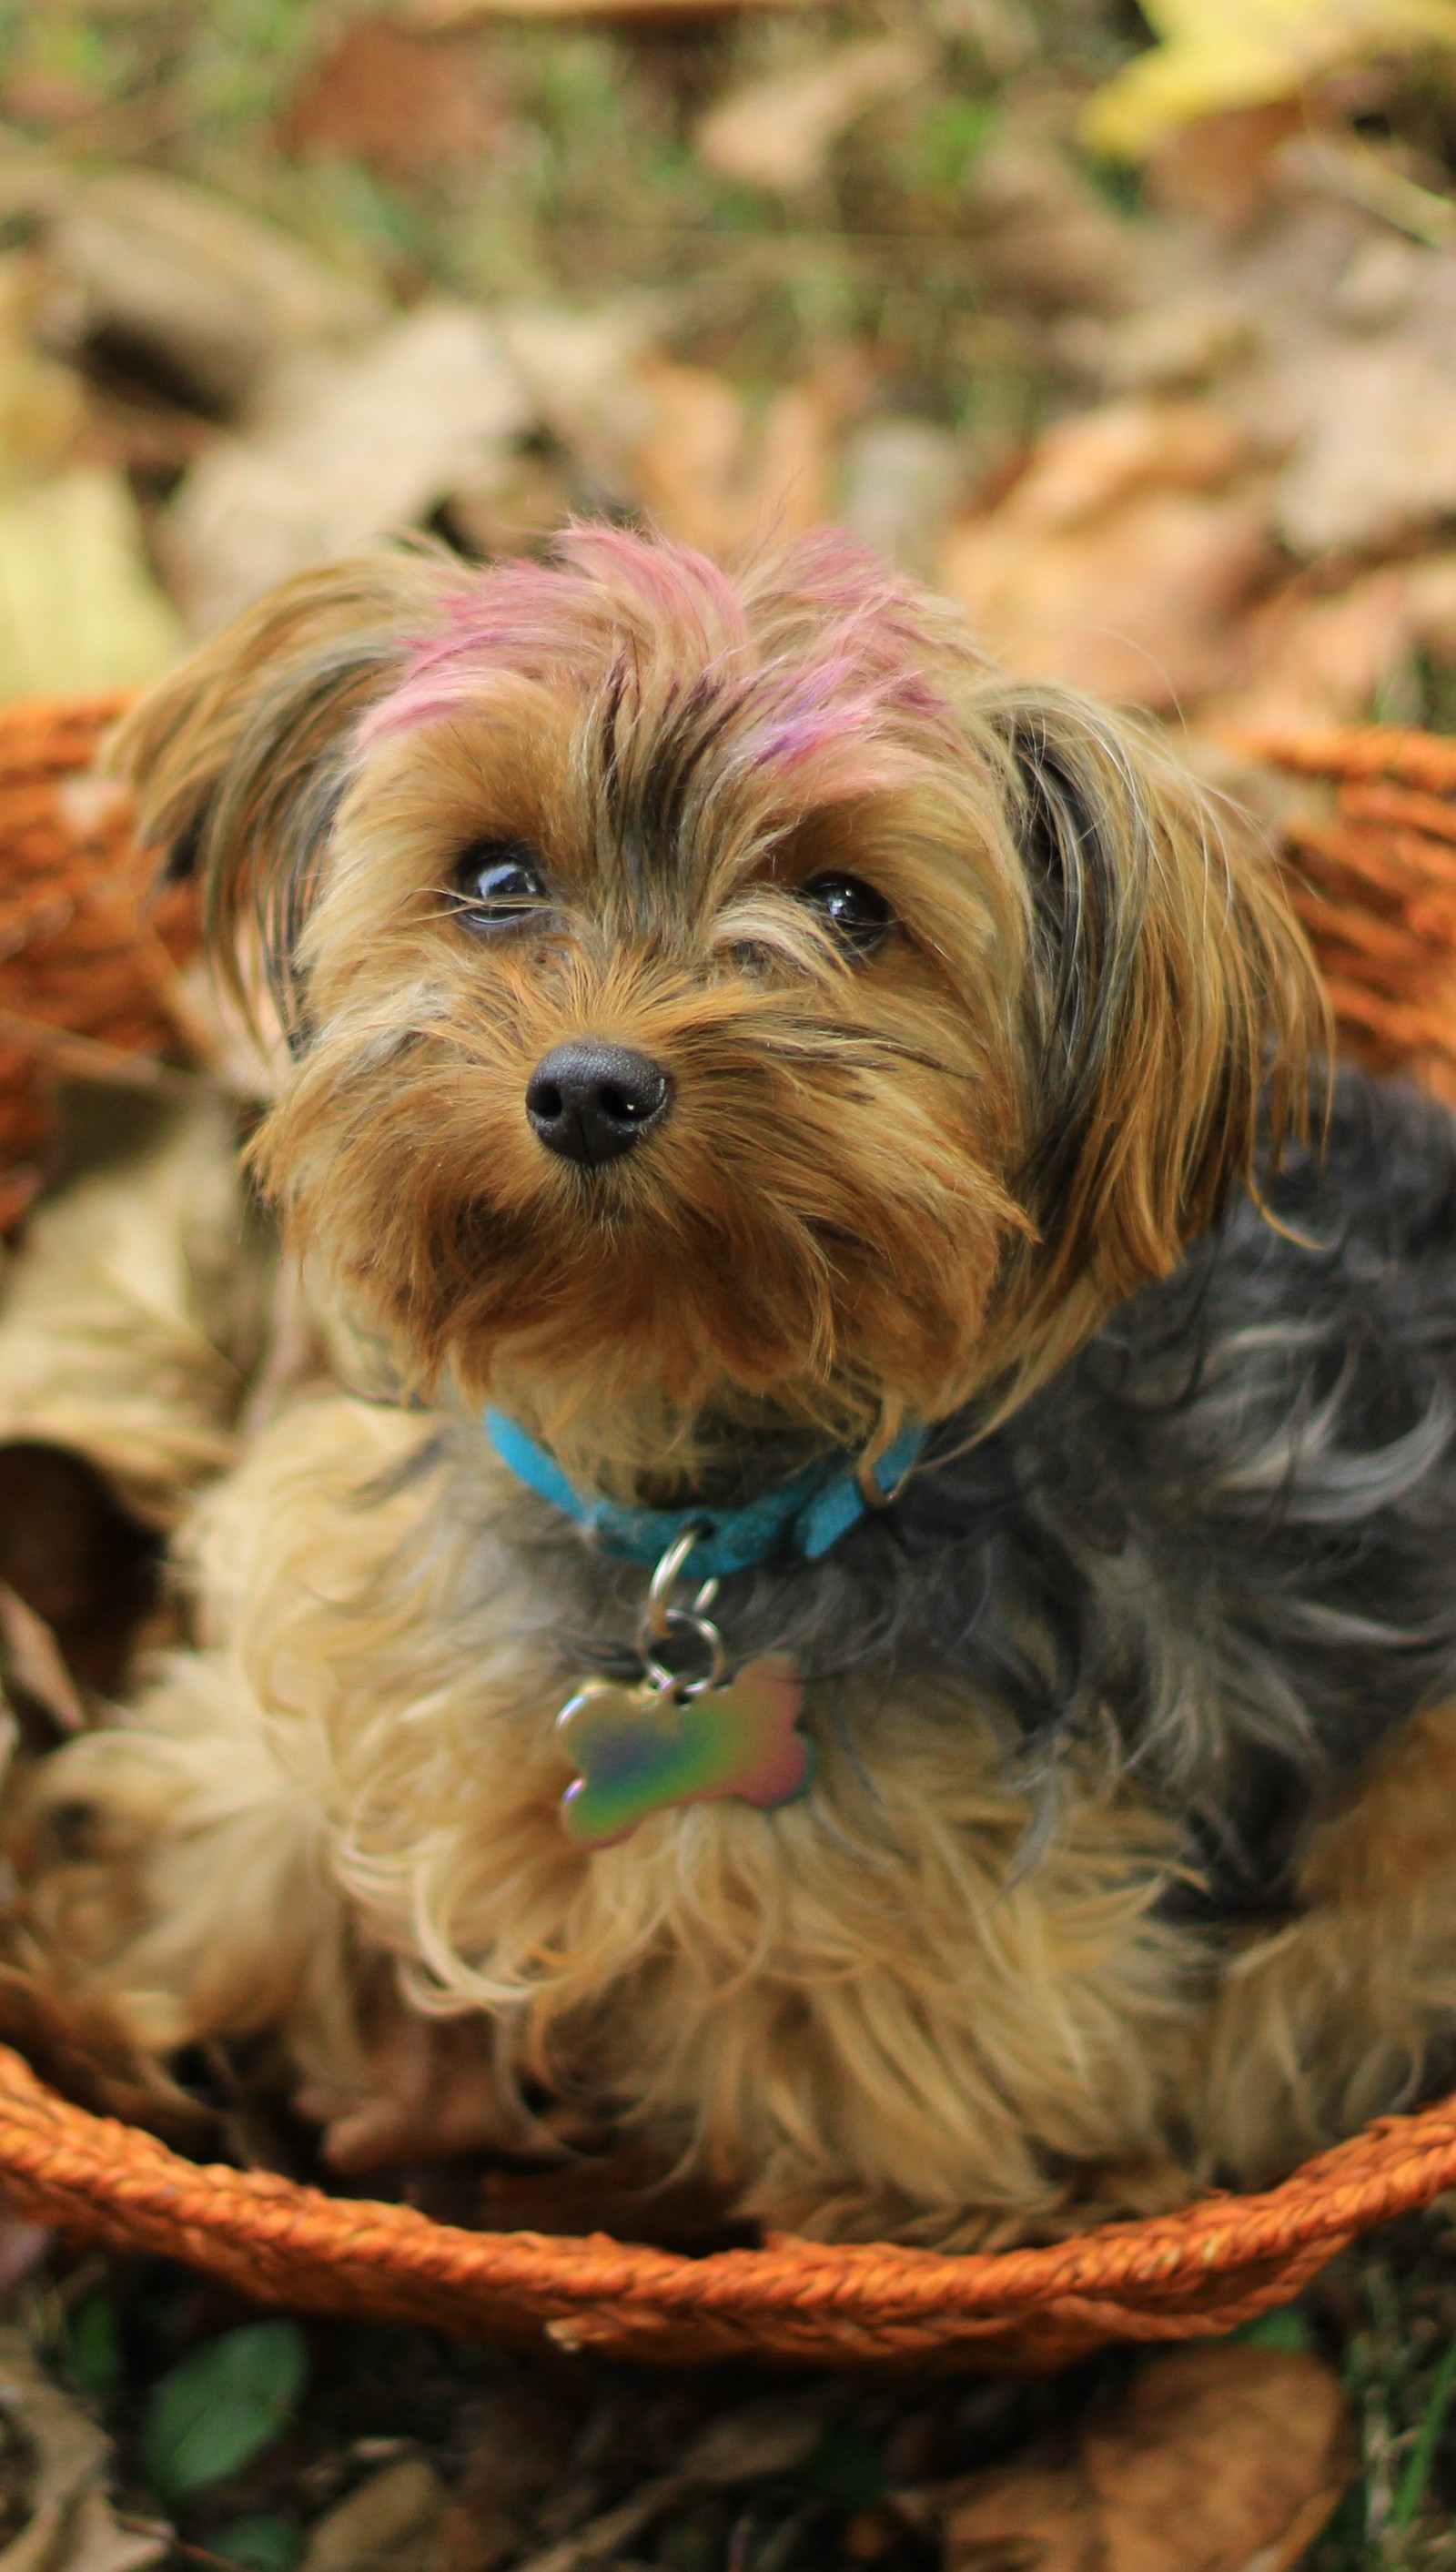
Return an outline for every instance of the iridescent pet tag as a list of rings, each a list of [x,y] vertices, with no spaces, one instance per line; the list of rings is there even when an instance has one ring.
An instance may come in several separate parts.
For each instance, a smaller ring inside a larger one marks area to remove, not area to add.
[[[790,1801],[805,1792],[813,1776],[814,1748],[796,1730],[804,1692],[804,1677],[790,1656],[771,1652],[748,1662],[728,1682],[687,1689],[664,1673],[638,1686],[593,1682],[573,1696],[557,1718],[557,1733],[579,1775],[563,1797],[561,1819],[576,1844],[596,1849],[623,1840],[650,1813],[673,1805],[735,1797],[763,1810]]]

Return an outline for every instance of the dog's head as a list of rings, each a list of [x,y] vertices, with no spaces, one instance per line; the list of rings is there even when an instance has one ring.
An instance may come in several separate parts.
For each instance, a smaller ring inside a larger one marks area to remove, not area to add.
[[[598,527],[568,534],[553,561],[474,572],[407,550],[321,572],[275,595],[166,683],[133,717],[121,748],[150,835],[205,874],[214,943],[235,971],[266,970],[290,1025],[295,1059],[258,1144],[258,1166],[358,1310],[392,1333],[422,1379],[451,1366],[468,1393],[502,1398],[569,1454],[658,1446],[693,1418],[773,1418],[872,1445],[982,1394],[1007,1400],[1061,1364],[1121,1296],[1168,1269],[1254,1166],[1261,1090],[1277,1127],[1298,1097],[1319,999],[1302,944],[1256,854],[1229,844],[1194,789],[1148,736],[1063,692],[1009,682],[990,668],[950,609],[829,536],[730,578],[682,548]]]

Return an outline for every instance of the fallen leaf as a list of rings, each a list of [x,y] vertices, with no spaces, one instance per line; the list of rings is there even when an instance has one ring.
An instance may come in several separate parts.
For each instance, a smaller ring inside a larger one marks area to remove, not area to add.
[[[587,311],[537,303],[504,308],[494,318],[505,349],[526,388],[534,412],[595,491],[598,499],[630,504],[633,493],[628,459],[652,425],[654,400],[642,375],[669,311],[664,298],[640,295],[612,300]]]
[[[226,2564],[238,2567],[238,2572],[296,2572],[304,2550],[301,2532],[293,2520],[279,2513],[257,2513],[239,2518],[211,2531],[210,2553]]]
[[[846,43],[800,69],[738,89],[710,110],[698,125],[695,140],[698,156],[716,175],[787,195],[798,193],[821,176],[833,145],[874,105],[912,89],[930,70],[932,58],[925,46],[896,36]]]
[[[1412,532],[1456,512],[1456,361],[1445,347],[1427,347],[1386,331],[1371,342],[1332,348],[1321,357],[1317,377],[1304,385],[1310,421],[1281,474],[1274,495],[1275,526],[1282,540],[1301,557],[1359,548],[1384,552]],[[1417,253],[1431,270],[1449,264]]]
[[[297,2322],[277,2318],[243,2326],[204,2343],[160,2377],[150,2390],[140,2443],[147,2471],[157,2491],[166,2500],[179,2499],[213,2485],[245,2466],[276,2440],[292,2416],[308,2372],[308,2344]]]
[[[479,42],[466,33],[431,32],[386,14],[352,16],[303,81],[281,125],[280,140],[285,151],[303,160],[337,157],[356,159],[384,177],[407,184],[444,164],[466,161],[490,149],[503,121],[499,83]]]
[[[1285,97],[1201,113],[1152,146],[1145,183],[1149,199],[1160,214],[1205,218],[1226,232],[1248,224],[1266,202],[1277,183],[1281,147],[1304,130],[1315,110],[1307,99]]]
[[[1456,554],[1443,553],[1363,573],[1338,590],[1326,594],[1301,581],[1289,582],[1253,610],[1235,636],[1235,683],[1212,694],[1198,709],[1198,722],[1208,729],[1288,731],[1368,720],[1422,648],[1443,660],[1456,659]]]
[[[463,305],[440,301],[422,305],[345,358],[313,357],[282,372],[248,435],[221,439],[193,470],[159,526],[158,543],[185,616],[194,632],[208,632],[273,583],[319,561],[354,551],[382,533],[426,518],[459,479],[477,484],[492,471],[507,475],[514,439],[533,423],[533,406],[500,334],[485,316]]]
[[[156,678],[179,654],[183,641],[181,626],[149,570],[135,505],[121,476],[89,466],[64,473],[51,480],[0,491],[0,697],[98,692]]]
[[[170,2552],[169,2532],[137,2531],[120,2525],[104,2488],[111,2462],[111,2442],[86,2411],[47,2376],[21,2332],[0,2328],[0,2401],[37,2454],[29,2524],[0,2550],[0,2572],[136,2572],[163,2559]]]
[[[1289,97],[1320,76],[1369,58],[1426,45],[1456,46],[1456,7],[1451,0],[1143,0],[1143,12],[1159,41],[1092,94],[1084,111],[1083,136],[1092,149],[1125,159],[1138,160],[1170,129],[1212,112]]]
[[[37,222],[56,288],[40,319],[46,345],[75,355],[97,346],[121,353],[204,407],[224,415],[249,406],[266,388],[276,367],[303,349],[348,345],[378,324],[383,308],[369,285],[321,259],[286,233],[205,188],[153,171],[127,168],[84,179],[44,166],[0,181],[0,204]]]
[[[428,2463],[416,2456],[383,2466],[333,2509],[315,2526],[301,2572],[429,2572],[446,2499],[444,2485]]]
[[[1339,2504],[1353,2468],[1348,2401],[1333,2370],[1310,2355],[1233,2342],[1177,2349],[1144,2365],[1112,2415],[1088,2423],[1070,2457],[1043,2450],[1016,2463],[902,2497],[898,2503],[915,2520],[943,2527],[945,2572],[1287,2572]]]
[[[637,503],[664,532],[725,560],[758,538],[788,537],[823,523],[831,514],[837,439],[857,387],[847,369],[826,364],[815,376],[777,391],[757,420],[746,397],[724,379],[704,369],[649,357],[637,376],[648,407],[645,424],[624,465]]]
[[[1230,678],[1235,620],[1273,566],[1266,476],[1234,426],[1200,405],[1130,400],[1061,423],[1039,443],[1019,480],[995,508],[953,527],[940,553],[940,582],[962,603],[976,629],[1019,671],[1079,684],[1114,700],[1165,711],[1201,697]]]

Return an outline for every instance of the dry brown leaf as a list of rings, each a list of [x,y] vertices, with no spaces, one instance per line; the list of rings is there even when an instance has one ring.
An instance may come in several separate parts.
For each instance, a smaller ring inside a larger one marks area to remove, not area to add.
[[[541,422],[601,494],[626,503],[633,498],[628,458],[652,424],[654,404],[640,372],[668,316],[665,300],[636,294],[583,310],[528,303],[501,310],[495,317],[501,339]]]
[[[37,2460],[29,2524],[0,2551],[0,2572],[136,2572],[163,2559],[170,2550],[167,2533],[125,2529],[116,2518],[104,2488],[112,2454],[109,2440],[83,2408],[49,2379],[20,2331],[0,2328],[0,2401],[35,2449]]]
[[[300,86],[279,131],[284,149],[304,160],[339,156],[359,160],[387,178],[406,183],[444,163],[467,160],[488,150],[501,130],[501,92],[481,43],[467,31],[429,31],[384,14],[352,16]]]
[[[382,2467],[334,2508],[315,2527],[301,2572],[429,2572],[446,2499],[445,2488],[431,2466],[421,2457],[408,2457]]]
[[[419,307],[347,357],[304,359],[276,379],[273,394],[248,435],[221,440],[190,475],[162,522],[158,537],[175,593],[194,632],[208,632],[275,581],[426,516],[446,499],[457,477],[478,484],[492,472],[508,473],[514,439],[533,423],[533,405],[499,333],[483,314],[442,300]]]
[[[1112,700],[1166,710],[1202,696],[1228,678],[1234,621],[1272,565],[1266,478],[1236,431],[1216,414],[1195,404],[1129,400],[1061,424],[1040,443],[1022,476],[996,508],[953,528],[941,552],[940,578],[982,635],[1018,670],[1084,685]]]
[[[823,523],[831,514],[837,442],[857,387],[850,371],[829,364],[813,377],[777,392],[756,422],[745,397],[722,377],[656,357],[644,361],[637,378],[647,404],[646,421],[625,466],[638,504],[665,532],[723,559],[732,556],[755,538],[791,536]]]
[[[1289,2572],[1336,2507],[1351,2475],[1352,2449],[1347,2399],[1332,2369],[1310,2355],[1221,2342],[1176,2350],[1144,2365],[1114,2413],[1088,2426],[1070,2459],[1044,2454],[909,2497],[913,2516],[938,2520],[944,2530],[946,2572]]]
[[[0,178],[0,206],[41,222],[45,250],[55,272],[56,292],[44,318],[47,343],[65,351],[80,350],[99,338],[156,356],[164,376],[189,387],[198,399],[225,412],[250,405],[283,359],[305,347],[349,345],[383,318],[371,290],[317,257],[282,231],[202,188],[156,172],[126,168],[88,179],[29,164]]]
[[[1384,551],[1413,530],[1456,512],[1456,363],[1446,349],[1433,349],[1386,330],[1372,343],[1333,347],[1303,383],[1309,423],[1281,476],[1275,497],[1276,530],[1293,551],[1305,557],[1358,548]],[[1435,256],[1415,254],[1435,269]]]
[[[901,38],[888,37],[845,44],[795,71],[741,88],[714,107],[700,122],[695,139],[699,157],[718,175],[790,196],[811,185],[822,173],[833,145],[874,105],[912,89],[929,71],[932,58],[925,47]]]
[[[1287,98],[1224,109],[1192,119],[1155,149],[1145,177],[1150,202],[1167,214],[1205,217],[1224,229],[1246,224],[1266,200],[1275,182],[1279,148],[1304,129],[1314,110],[1307,99]]]
[[[1304,581],[1287,584],[1248,616],[1236,638],[1235,682],[1203,703],[1198,718],[1205,727],[1287,730],[1366,721],[1419,649],[1429,649],[1443,659],[1456,658],[1456,554],[1447,552],[1365,573],[1334,594],[1312,594]]]

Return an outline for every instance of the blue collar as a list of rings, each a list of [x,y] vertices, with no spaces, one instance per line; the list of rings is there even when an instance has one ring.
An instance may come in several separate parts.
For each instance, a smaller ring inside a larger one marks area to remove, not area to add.
[[[503,1414],[488,1409],[484,1423],[498,1456],[522,1482],[566,1513],[589,1539],[611,1554],[652,1566],[695,1523],[709,1531],[685,1559],[684,1572],[697,1580],[726,1577],[793,1550],[810,1562],[822,1558],[864,1514],[868,1506],[854,1466],[840,1454],[815,1463],[744,1507],[728,1510],[699,1507],[677,1511],[659,1511],[619,1504],[576,1488],[549,1454]],[[918,1425],[906,1430],[873,1468],[880,1493],[889,1498],[920,1455],[929,1431]]]

